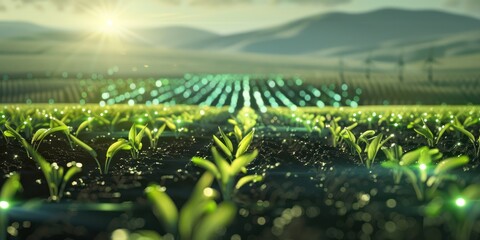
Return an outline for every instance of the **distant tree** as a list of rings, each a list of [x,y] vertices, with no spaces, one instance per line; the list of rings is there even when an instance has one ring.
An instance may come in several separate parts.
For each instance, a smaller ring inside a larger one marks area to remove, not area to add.
[[[434,50],[435,49],[431,48],[427,57],[425,60],[425,66],[427,70],[427,77],[428,81],[433,83],[434,81],[434,74],[433,76],[434,67],[438,62],[434,55]]]
[[[397,62],[398,74],[398,78],[400,82],[403,82],[404,78],[405,61],[403,55],[400,55]]]
[[[370,54],[369,54],[365,60],[364,62],[365,66],[365,77],[369,80],[371,76],[371,70],[373,66],[373,60]]]

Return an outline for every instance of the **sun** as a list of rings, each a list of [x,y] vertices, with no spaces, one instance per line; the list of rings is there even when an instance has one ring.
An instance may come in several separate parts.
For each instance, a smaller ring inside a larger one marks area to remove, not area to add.
[[[113,27],[113,23],[114,23],[112,19],[110,19],[110,18],[106,20],[106,26],[109,27]]]

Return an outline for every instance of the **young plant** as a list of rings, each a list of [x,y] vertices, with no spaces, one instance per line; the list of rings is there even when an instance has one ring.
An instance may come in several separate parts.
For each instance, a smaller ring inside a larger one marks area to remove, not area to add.
[[[238,143],[235,149],[232,142],[219,126],[218,128],[221,135],[222,141],[214,135],[213,136],[214,141],[217,147],[222,150],[222,151],[227,158],[230,161],[243,155],[248,149],[253,139],[255,129],[253,129],[247,134],[243,137],[243,133],[238,126],[234,126],[234,131],[228,135],[234,135]]]
[[[81,172],[82,168],[82,163],[70,162],[67,165],[68,168],[65,172],[65,169],[56,163],[51,164],[44,159],[33,147],[29,146],[27,148],[30,154],[35,161],[38,165],[43,173],[48,186],[50,195],[49,199],[50,201],[59,202],[63,196],[66,186],[77,173]]]
[[[150,144],[150,148],[155,149],[156,149],[161,135],[164,131],[166,127],[166,124],[163,124],[160,128],[156,128],[152,130],[147,127],[148,126],[140,125],[136,125],[137,130],[141,130],[140,131],[144,130],[144,134],[149,140]]]
[[[134,123],[129,131],[128,140],[121,138],[111,145],[109,147],[106,154],[106,159],[104,169],[104,173],[107,174],[110,166],[111,161],[115,154],[122,150],[130,151],[130,153],[133,159],[138,159],[141,150],[143,146],[142,141],[145,132],[146,126],[142,127],[142,128],[137,134],[137,127]]]
[[[432,196],[440,185],[445,180],[451,180],[456,178],[448,173],[449,170],[465,165],[469,162],[469,158],[466,156],[455,157],[444,159],[434,166],[432,164],[440,160],[442,156],[438,149],[430,149],[427,147],[422,147],[404,154],[399,161],[386,161],[382,163],[382,166],[397,171],[401,171],[407,178],[414,189],[418,200],[422,201]]]
[[[9,138],[13,138],[17,140],[25,149],[28,157],[30,157],[30,155],[27,146],[29,145],[27,141],[21,136],[19,132],[12,128],[8,122],[6,122],[4,126],[8,129],[3,132],[4,137]]]
[[[404,154],[403,149],[400,145],[393,144],[390,148],[381,148],[384,153],[386,157],[388,162],[390,162],[390,164],[399,165],[402,158]],[[396,168],[392,168],[394,183],[398,185],[400,183],[403,173],[400,169]]]
[[[13,198],[17,192],[22,190],[22,186],[20,182],[20,174],[12,174],[6,181],[3,185],[1,189],[0,196],[0,239],[7,239],[7,232],[6,232],[8,220],[8,215],[7,217],[8,210],[11,206]]]
[[[97,154],[94,149],[71,133],[71,127],[67,126],[63,121],[52,118],[50,123],[51,127],[49,128],[41,128],[36,131],[32,138],[31,142],[34,149],[38,152],[40,145],[44,140],[48,136],[54,133],[59,132],[63,133],[66,137],[72,149],[74,149],[74,144],[78,145],[83,149],[90,154],[95,161],[100,172],[102,175],[102,169],[100,164],[97,158]],[[78,136],[78,130],[76,134]]]
[[[172,198],[165,193],[165,188],[153,184],[144,189],[148,199],[153,206],[154,214],[161,223],[166,231],[169,238],[173,239],[188,240],[208,240],[215,239],[220,231],[228,226],[234,220],[236,213],[236,208],[234,204],[230,202],[224,202],[217,204],[214,199],[219,195],[215,190],[210,187],[214,178],[210,173],[206,172],[198,181],[189,199],[180,210],[177,208]],[[167,236],[163,236],[153,231],[144,230],[132,233],[129,239],[143,239],[160,240]]]
[[[407,128],[412,129],[419,135],[425,138],[429,147],[433,147],[436,146],[443,135],[452,125],[451,123],[448,123],[439,128],[435,136],[432,131],[427,125],[423,119],[419,118],[407,125]],[[419,123],[422,122],[422,124]]]
[[[383,134],[381,133],[374,137],[375,133],[376,132],[372,130],[368,130],[361,134],[357,139],[351,131],[349,126],[340,132],[340,137],[356,152],[359,157],[361,162],[365,164],[367,168],[371,168],[372,165],[375,160],[377,155],[379,151],[385,143],[395,136],[391,135],[383,139]],[[361,146],[364,145],[364,148]]]
[[[253,153],[244,154],[238,158],[234,159],[230,165],[227,160],[221,156],[214,146],[212,149],[212,153],[215,163],[215,164],[210,161],[203,158],[197,157],[192,157],[192,162],[196,165],[203,168],[215,176],[220,187],[222,195],[224,200],[229,201],[231,200],[236,191],[246,184],[250,182],[255,182],[263,180],[263,177],[258,175],[248,175],[243,177],[236,181],[236,176],[243,170],[245,170],[247,165],[255,159],[259,152],[255,149]]]
[[[335,149],[341,140],[341,135],[340,135],[342,130],[340,126],[338,125],[338,121],[342,120],[340,119],[342,118],[338,117],[330,121],[330,124],[327,126],[331,134],[332,144],[332,145]]]
[[[450,228],[454,238],[460,240],[467,240],[472,239],[471,235],[474,225],[480,214],[480,206],[479,202],[480,198],[480,184],[472,184],[460,190],[459,187],[455,185],[450,188],[448,192],[439,194],[429,202],[425,208],[425,215],[428,217],[434,217],[436,218],[443,217]]]
[[[454,122],[451,125],[454,130],[464,135],[468,138],[474,149],[474,153],[476,157],[480,156],[480,135],[478,139],[475,139],[475,137],[470,131],[466,130],[464,126],[458,119],[459,118],[455,118]]]

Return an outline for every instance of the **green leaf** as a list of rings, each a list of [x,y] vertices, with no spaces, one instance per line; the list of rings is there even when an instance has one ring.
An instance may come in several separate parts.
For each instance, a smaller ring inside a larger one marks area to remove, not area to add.
[[[243,139],[243,134],[240,128],[236,125],[234,127],[234,133],[238,143],[239,142]]]
[[[218,128],[219,130],[223,140],[225,144],[230,151],[231,152],[233,152],[233,145],[231,141],[222,130],[219,126]]]
[[[141,150],[142,148],[142,140],[145,132],[147,128],[147,126],[144,126],[141,131],[136,134],[135,139],[135,145],[138,150]],[[151,137],[151,134],[150,135]]]
[[[368,142],[367,139],[368,138],[375,135],[375,131],[373,130],[368,130],[364,132],[359,136],[358,140],[359,142],[363,142],[367,143]]]
[[[193,157],[192,160],[193,163],[198,166],[203,168],[215,176],[215,178],[220,179],[221,179],[221,175],[219,171],[215,165],[211,162],[205,159],[198,157]]]
[[[41,136],[49,129],[41,128],[39,129],[35,132],[35,133],[32,138],[31,143],[33,143],[39,140],[40,139],[40,135]]]
[[[426,138],[429,143],[433,142],[434,138],[433,134],[430,129],[429,129],[427,125],[424,125],[421,127],[417,125],[417,126],[414,127],[414,131]]]
[[[153,146],[154,139],[152,133],[152,132],[146,125],[142,126],[144,125],[137,125],[137,129],[141,129],[141,132],[143,129],[143,135],[146,135],[149,140],[151,146],[152,144]],[[143,137],[144,136],[140,137],[143,138]],[[137,136],[139,135],[138,133]],[[141,138],[140,141],[141,143]]]
[[[448,123],[444,125],[437,134],[435,144],[439,144],[438,143],[446,131],[447,130],[452,126],[450,125],[452,124]]]
[[[375,137],[374,138],[371,142],[368,147],[367,154],[368,159],[372,160],[373,159],[374,159],[380,147],[380,143],[383,137],[383,133],[382,135],[381,133]]]
[[[479,200],[480,198],[480,184],[476,183],[468,186],[462,191],[462,196],[469,200]]]
[[[16,173],[15,173],[6,180],[2,187],[0,194],[0,200],[7,201],[11,200],[18,191],[22,190],[22,186],[20,182],[20,175]]]
[[[128,141],[133,144],[131,145],[135,144],[135,138],[137,135],[136,129],[136,125],[134,123],[129,130]]]
[[[116,142],[109,146],[108,150],[107,148],[106,158],[111,158],[115,155],[117,151],[122,150],[129,150],[131,149],[131,145],[130,144],[127,140],[120,138]]]
[[[393,161],[385,161],[381,163],[381,166],[385,168],[392,169],[399,169],[400,167],[397,162]]]
[[[214,135],[213,136],[214,141],[219,148],[223,151],[228,158],[231,158],[232,157],[232,153],[224,143]]]
[[[70,137],[73,141],[75,143],[85,150],[86,151],[94,158],[98,157],[97,156],[97,154],[95,150],[85,143],[76,137],[72,135],[70,135]]]
[[[256,182],[264,180],[262,179],[264,178],[260,175],[247,175],[249,176],[245,176],[241,178],[240,178],[235,186],[235,189],[239,189],[246,184],[250,182]]]
[[[211,212],[216,210],[217,206],[216,202],[214,200],[206,199],[201,199],[198,201],[190,201],[186,203],[180,212],[179,225],[178,227],[181,240],[182,239],[192,239],[192,232],[194,229],[196,223],[201,222],[201,218]]]
[[[214,160],[219,171],[222,179],[222,181],[225,185],[226,183],[230,177],[230,166],[228,162],[222,157],[215,147],[211,147],[213,148],[211,149]]]
[[[214,212],[208,215],[201,221],[197,225],[194,232],[193,236],[193,240],[210,240],[215,238],[219,231],[227,227],[234,219],[236,215],[236,208],[234,204],[230,202],[222,202]]]
[[[423,200],[423,194],[419,187],[418,183],[418,179],[414,172],[408,168],[406,167],[402,167],[402,170],[405,174],[409,180],[409,181],[414,189],[415,192],[418,200]]]
[[[402,166],[408,166],[416,162],[420,157],[421,152],[424,151],[428,151],[429,148],[425,146],[412,151],[408,152],[403,155],[399,164]]]
[[[82,122],[77,129],[77,130],[75,134],[77,136],[78,136],[80,132],[88,126],[94,119],[95,118],[88,118],[88,119]]]
[[[236,120],[235,119],[231,119],[231,118],[227,120],[228,122],[229,123],[235,126],[239,125],[238,124]]]
[[[3,135],[6,137],[12,138],[10,137],[15,137],[15,135],[12,131],[8,130],[4,130],[6,131],[3,131]]]
[[[459,157],[455,157],[446,159],[440,162],[436,167],[434,171],[435,176],[436,175],[441,174],[451,169],[459,167],[465,165],[469,162],[469,157],[467,156],[461,156]]]
[[[235,157],[237,158],[243,155],[247,150],[251,143],[253,139],[254,134],[254,130],[251,130],[241,141],[238,146],[237,153],[236,151]]]
[[[178,211],[176,206],[173,201],[164,191],[164,189],[157,185],[152,184],[148,186],[145,190],[148,200],[153,204],[154,213],[159,220],[163,225],[167,232],[173,234],[177,231],[178,217]]]
[[[453,128],[458,131],[465,135],[466,136],[467,136],[470,141],[470,142],[475,143],[475,139],[474,135],[467,130],[462,127],[463,126],[453,125]]]
[[[236,176],[241,170],[242,167],[245,167],[257,157],[258,153],[257,149],[256,151],[255,149],[254,152],[249,154],[245,154],[234,160],[231,165],[230,172],[232,176]]]
[[[351,131],[356,127],[358,126],[358,123],[354,122],[356,123],[354,123],[349,126],[344,129],[346,129],[350,131]]]
[[[148,230],[139,230],[139,231],[132,232],[128,238],[128,240],[163,240],[163,238],[161,235],[154,231]]]
[[[161,135],[164,131],[166,126],[166,124],[163,124],[157,131],[155,134],[154,138],[156,142],[157,141],[158,143],[158,140]]]

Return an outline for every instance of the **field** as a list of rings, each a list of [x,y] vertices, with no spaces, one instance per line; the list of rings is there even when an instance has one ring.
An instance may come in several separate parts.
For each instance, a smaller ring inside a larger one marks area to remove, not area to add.
[[[440,75],[430,82],[423,76],[410,76],[402,82],[396,76],[380,75],[367,79],[361,74],[296,77],[292,76],[229,74],[206,75],[186,74],[181,77],[155,78],[110,78],[100,75],[72,76],[67,73],[57,78],[39,78],[15,79],[8,75],[1,81],[0,138],[1,179],[0,206],[1,239],[342,239],[476,239],[480,237],[480,187],[479,183],[480,119],[478,75]]]

